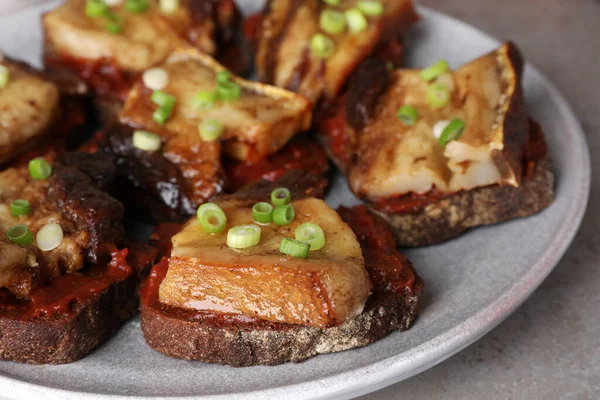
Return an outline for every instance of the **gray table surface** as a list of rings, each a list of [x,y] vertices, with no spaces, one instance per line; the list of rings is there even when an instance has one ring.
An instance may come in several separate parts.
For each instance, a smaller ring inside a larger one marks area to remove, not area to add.
[[[361,398],[365,400],[418,399],[589,399],[600,398],[600,219],[600,177],[593,172],[590,203],[581,228],[574,242],[556,269],[524,305],[504,322],[475,344],[435,367],[413,378]],[[595,150],[600,151],[600,0],[419,0],[421,4],[437,9],[477,27],[498,38],[512,40],[518,44],[529,61],[551,80],[566,97],[582,123],[591,151],[593,171],[600,171],[600,157],[595,156]]]
[[[437,366],[408,380],[361,398],[362,400],[429,399],[443,398],[448,399],[587,399],[600,398],[600,255],[600,179],[594,173],[590,202],[582,227],[573,244],[553,273],[518,311],[477,343]],[[500,38],[513,40],[520,46],[527,58],[558,87],[573,107],[587,135],[594,171],[599,167],[600,157],[594,157],[595,150],[600,150],[600,0],[420,0],[419,3],[449,14]],[[16,10],[42,1],[38,0],[0,0],[0,11]]]

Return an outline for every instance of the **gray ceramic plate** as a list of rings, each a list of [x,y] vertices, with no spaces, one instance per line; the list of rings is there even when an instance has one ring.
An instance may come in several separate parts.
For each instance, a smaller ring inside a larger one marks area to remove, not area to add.
[[[346,398],[366,393],[407,378],[433,366],[472,343],[502,321],[522,303],[552,270],[570,243],[579,225],[587,202],[590,182],[590,167],[588,150],[582,130],[569,106],[552,85],[534,67],[528,66],[525,78],[525,90],[529,112],[545,127],[557,177],[557,200],[549,209],[534,217],[474,230],[449,243],[408,252],[426,283],[426,290],[420,317],[412,329],[404,333],[396,333],[366,348],[317,357],[300,364],[239,369],[171,359],[153,351],[145,344],[137,320],[131,321],[109,342],[79,362],[61,366],[31,366],[5,362],[0,363],[0,395],[13,398],[78,399],[82,398],[101,399],[118,395],[130,398],[153,397],[251,398]],[[460,22],[422,7],[423,20],[408,41],[410,66],[424,66],[440,58],[447,58],[454,67],[493,49],[499,42]],[[38,64],[41,40],[38,18],[42,8],[0,19],[0,50]],[[328,200],[332,206],[356,202],[339,176]],[[257,6],[255,1],[242,0],[244,7]]]

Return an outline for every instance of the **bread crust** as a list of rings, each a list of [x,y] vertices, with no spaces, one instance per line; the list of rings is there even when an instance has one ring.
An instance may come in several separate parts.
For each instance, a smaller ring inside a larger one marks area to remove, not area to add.
[[[142,304],[140,309],[142,330],[146,341],[151,348],[172,357],[240,367],[259,365],[276,365],[288,362],[300,362],[317,355],[342,351],[365,346],[381,339],[396,330],[404,331],[410,327],[416,316],[420,296],[423,289],[423,281],[416,275],[416,280],[411,290],[400,293],[381,291],[375,293],[368,299],[364,312],[340,326],[326,329],[297,325],[270,323],[247,324],[225,323],[215,318],[193,319],[182,313],[174,312],[171,307]]]

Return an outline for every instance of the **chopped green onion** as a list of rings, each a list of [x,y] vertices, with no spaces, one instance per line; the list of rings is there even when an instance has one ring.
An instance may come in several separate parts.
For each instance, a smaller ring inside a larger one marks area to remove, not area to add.
[[[325,3],[331,6],[339,6],[341,4],[341,0],[323,0],[324,2]]]
[[[363,31],[367,28],[368,24],[367,20],[363,13],[357,8],[351,8],[353,9],[346,10],[344,14],[345,16],[346,22],[348,26],[348,30],[352,33],[359,33]]]
[[[287,255],[298,258],[307,258],[309,253],[310,245],[307,244],[300,241],[288,238],[283,238],[280,244],[280,252]]]
[[[12,216],[23,216],[29,214],[31,210],[30,204],[27,200],[23,199],[18,199],[11,202],[10,207]]]
[[[105,22],[105,28],[109,33],[113,34],[117,34],[121,32],[122,31],[123,23],[123,18],[116,14],[111,12],[107,12],[105,16],[106,21]]]
[[[0,88],[4,88],[8,85],[10,76],[9,68],[3,65],[0,65]]]
[[[203,230],[209,233],[218,233],[222,232],[225,228],[227,220],[226,216],[222,209],[217,205],[213,203],[205,203],[198,208],[197,213],[197,218]]]
[[[156,110],[153,114],[153,119],[157,124],[162,125],[163,125],[168,121],[172,114],[172,109],[167,107],[160,107],[160,108]]]
[[[141,150],[151,152],[158,151],[161,147],[161,137],[153,133],[141,130],[136,130],[133,134],[133,138],[132,140],[133,146]]]
[[[180,4],[180,0],[160,0],[159,6],[161,11],[164,13],[172,13],[176,11],[179,8]]]
[[[109,10],[108,5],[102,0],[87,0],[85,8],[85,12],[87,16],[94,18],[104,16]]]
[[[310,245],[310,250],[313,251],[320,250],[325,244],[325,235],[322,229],[319,225],[312,223],[304,223],[297,227],[295,231],[295,238],[299,241]]]
[[[229,229],[227,237],[227,245],[232,248],[239,249],[243,249],[257,245],[260,241],[261,231],[260,227],[253,225],[240,225]]]
[[[449,67],[448,62],[444,60],[440,60],[428,67],[422,70],[419,75],[421,79],[428,82],[436,78],[440,75],[448,71]]]
[[[238,100],[241,96],[241,88],[238,84],[234,82],[229,81],[227,82],[218,83],[216,87],[216,94],[218,99],[222,101],[229,102]]]
[[[222,134],[224,130],[224,126],[220,121],[213,119],[205,119],[200,123],[198,128],[200,136],[203,141],[213,141],[219,138]]]
[[[214,105],[216,101],[217,97],[216,93],[211,91],[201,91],[196,94],[194,99],[194,103],[199,109],[203,110],[207,110],[211,109]]]
[[[161,68],[152,68],[145,71],[142,76],[142,79],[145,86],[154,91],[159,91],[165,88],[169,81],[169,74],[165,69]]]
[[[311,51],[314,56],[320,58],[327,58],[332,55],[335,50],[335,44],[332,39],[320,33],[316,33],[311,39],[310,44]]]
[[[218,84],[221,83],[226,83],[230,81],[231,79],[231,75],[228,71],[224,70],[219,72],[216,74],[216,81]]]
[[[272,221],[273,211],[273,206],[268,203],[264,202],[259,202],[254,205],[252,209],[253,220],[259,223],[266,224],[270,223]]]
[[[127,0],[126,7],[126,8],[129,12],[136,13],[140,13],[146,11],[149,7],[148,0]]]
[[[24,246],[32,243],[34,238],[33,239],[33,234],[29,228],[25,225],[16,225],[7,231],[6,235],[10,241],[18,245]]]
[[[340,34],[344,32],[346,27],[346,22],[344,14],[342,12],[334,10],[325,10],[321,12],[320,17],[319,24],[321,29],[325,32],[334,35]]]
[[[49,178],[52,173],[52,168],[48,162],[42,158],[35,158],[30,161],[28,165],[28,169],[31,177],[35,180],[45,180]]]
[[[433,83],[428,86],[427,91],[427,98],[430,105],[435,108],[440,108],[444,107],[448,105],[450,101],[450,92],[446,86],[441,84]]]
[[[176,99],[175,97],[164,92],[159,90],[155,90],[152,94],[151,99],[152,102],[161,107],[174,107],[176,103]]]
[[[294,207],[290,204],[286,205],[278,206],[273,210],[273,222],[277,225],[288,225],[294,220],[295,214]]]
[[[39,230],[36,236],[37,247],[43,251],[50,251],[58,247],[62,243],[64,236],[63,231],[60,225],[56,223],[49,223],[43,227]]]
[[[450,121],[450,122],[443,131],[439,139],[439,141],[442,147],[445,147],[447,143],[451,141],[456,140],[461,136],[465,128],[465,123],[460,119],[454,119]]]
[[[411,126],[416,122],[419,116],[417,109],[411,106],[405,105],[399,109],[397,113],[397,117],[404,125]]]
[[[368,16],[378,16],[384,14],[384,8],[383,4],[379,1],[371,0],[359,0],[357,3],[357,8],[363,13]]]
[[[280,187],[272,191],[271,196],[271,201],[273,205],[277,206],[286,205],[290,203],[291,201],[291,192],[286,188]]]

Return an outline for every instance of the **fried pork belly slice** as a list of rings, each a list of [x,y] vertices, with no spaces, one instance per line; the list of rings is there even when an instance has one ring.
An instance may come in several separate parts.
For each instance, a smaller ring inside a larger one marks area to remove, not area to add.
[[[0,287],[7,287],[18,295],[22,295],[31,288],[30,282],[34,275],[46,279],[81,269],[86,262],[97,263],[102,261],[107,254],[107,244],[120,244],[124,238],[124,229],[122,223],[124,209],[120,203],[98,188],[100,180],[85,173],[90,171],[96,174],[100,171],[114,172],[114,168],[106,167],[107,159],[101,155],[88,154],[74,157],[67,156],[63,163],[54,163],[52,176],[46,180],[33,180],[30,176],[27,166],[8,169],[0,173],[0,235],[3,239],[0,261]],[[34,242],[31,246],[17,248],[6,239],[6,233],[11,227],[21,224],[28,226],[35,236],[40,229],[50,223],[60,224],[64,234],[64,239],[58,247],[49,251],[40,251]],[[10,209],[11,202],[17,199],[26,199],[30,204],[31,212],[23,216],[13,216]],[[36,272],[32,272],[32,268],[39,268]]]
[[[231,40],[235,34],[235,25],[239,23],[239,14],[232,0],[186,0],[173,12],[163,13],[158,6],[158,1],[149,0],[149,10],[139,13],[127,12],[125,0],[121,5],[111,7],[111,11],[123,20],[122,31],[116,35],[107,31],[105,18],[86,16],[86,0],[67,0],[61,6],[43,15],[42,21],[45,37],[46,53],[52,56],[67,56],[71,58],[83,60],[110,60],[119,70],[131,73],[141,72],[158,63],[163,62],[172,51],[183,42],[187,42],[210,54],[217,54],[219,43]]]
[[[223,148],[228,155],[239,160],[252,160],[261,159],[283,147],[294,135],[309,128],[311,121],[311,104],[302,96],[274,87],[252,82],[234,76],[231,80],[241,87],[241,96],[238,100],[229,102],[217,102],[210,110],[200,110],[193,100],[199,91],[214,91],[216,84],[216,74],[226,69],[213,59],[193,49],[179,49],[161,67],[169,74],[169,81],[163,91],[175,97],[177,104],[171,118],[163,125],[157,124],[152,116],[157,107],[151,100],[152,92],[140,82],[136,83],[129,95],[120,116],[121,122],[134,128],[144,129],[159,134],[168,142],[173,140],[203,143],[199,137],[198,127],[201,122],[207,119],[216,119],[224,125]],[[207,146],[214,146],[206,143],[198,145]]]
[[[8,84],[0,90],[0,165],[32,147],[47,132],[59,115],[60,111],[59,104],[59,90],[55,84],[46,79],[39,73],[23,63],[14,61],[0,54],[0,65],[7,68],[9,76]]]
[[[415,11],[411,0],[383,0],[384,12],[381,16],[368,16],[368,27],[362,32],[354,34],[347,31],[338,35],[329,35],[335,43],[335,51],[329,58],[324,59],[311,55],[310,42],[312,36],[320,32],[319,19],[322,11],[329,8],[323,0],[269,0],[259,33],[256,60],[257,72],[261,81],[301,93],[314,103],[323,96],[329,100],[337,95],[349,76],[362,61],[385,45],[389,41],[403,35],[419,18]],[[342,0],[340,5],[334,8],[343,11],[356,7],[356,0]]]
[[[440,108],[431,107],[427,99],[427,89],[429,84],[421,79],[418,70],[396,70],[392,72],[390,85],[380,97],[372,120],[360,131],[354,133],[357,138],[356,161],[349,169],[349,183],[354,192],[372,199],[387,198],[408,193],[425,193],[434,188],[442,192],[456,192],[495,184],[519,186],[521,175],[523,149],[527,135],[527,118],[524,109],[521,81],[523,61],[515,46],[507,43],[495,51],[461,67],[456,71],[443,74],[433,84],[443,84],[451,89],[450,105]],[[438,121],[447,121],[460,118],[466,126],[462,136],[443,147],[434,134],[434,127]],[[403,104],[417,108],[419,116],[417,122],[411,126],[404,125],[395,115]]]
[[[296,217],[290,225],[282,226],[271,224],[262,227],[261,239],[259,245],[243,250],[230,249],[226,244],[227,230],[219,234],[206,234],[196,219],[189,222],[180,233],[173,237],[173,245],[168,272],[160,287],[159,298],[163,303],[184,308],[245,315],[269,321],[323,327],[339,325],[361,313],[371,288],[371,283],[366,272],[360,246],[353,232],[341,219],[339,215],[321,200],[312,198],[293,201]],[[282,238],[293,237],[297,226],[306,222],[317,223],[324,229],[327,242],[321,250],[310,252],[307,259],[296,258],[282,254],[279,249]],[[227,216],[227,228],[239,225],[252,223],[252,204],[228,200],[220,204]]]

